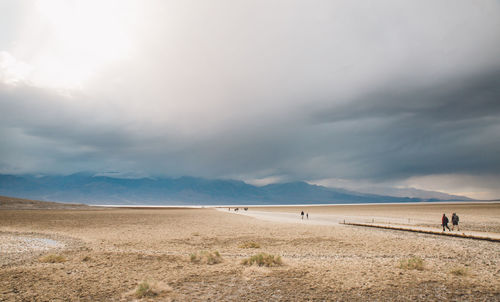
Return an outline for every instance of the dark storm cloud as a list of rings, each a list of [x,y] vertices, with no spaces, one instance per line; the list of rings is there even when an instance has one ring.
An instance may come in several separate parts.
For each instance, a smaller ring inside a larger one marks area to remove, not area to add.
[[[335,127],[338,123],[353,122],[362,130],[347,131],[338,137],[331,137],[341,145],[341,149],[348,149],[366,163],[366,173],[371,177],[391,178],[440,173],[480,173],[497,174],[500,167],[500,105],[500,71],[442,80],[425,86],[406,88],[405,83],[396,81],[350,102],[346,105],[328,109],[323,109],[311,117],[313,123],[325,123]],[[374,119],[385,119],[386,123],[376,124]]]
[[[27,153],[26,157],[34,156],[42,158],[39,169],[71,171],[90,167],[148,171],[153,174],[182,175],[186,174],[213,177],[248,175],[263,177],[270,175],[281,175],[289,179],[312,179],[334,177],[389,179],[439,173],[497,174],[500,167],[498,155],[500,151],[500,71],[481,75],[454,79],[420,87],[405,89],[401,83],[396,82],[383,86],[380,90],[349,101],[348,105],[328,106],[319,110],[315,107],[281,119],[265,118],[241,122],[207,135],[186,137],[161,128],[145,128],[134,120],[116,119],[121,113],[104,110],[94,102],[87,107],[85,97],[77,95],[70,100],[44,90],[25,87],[0,89],[0,104],[4,117],[0,122],[6,138],[16,135],[29,148],[16,150],[16,143],[3,147],[3,159]]]
[[[3,127],[21,129],[25,135],[35,137],[65,141],[69,143],[77,142],[83,144],[104,146],[109,145],[118,146],[126,144],[127,138],[122,134],[121,124],[110,118],[108,113],[104,113],[99,107],[90,108],[85,106],[85,100],[83,96],[72,97],[68,99],[48,90],[26,86],[9,87],[0,85],[0,104],[3,114],[1,123]]]
[[[481,74],[476,74],[438,80],[424,86],[416,87],[407,87],[408,83],[398,80],[388,83],[374,91],[370,91],[343,106],[337,106],[329,111],[323,110],[315,116],[320,120],[333,122],[345,119],[372,117],[393,117],[399,115],[408,114],[435,121],[453,121],[486,117],[490,116],[495,117],[500,110],[499,96],[500,92],[500,70]]]
[[[205,4],[188,1],[158,1],[147,5],[135,0],[133,12],[122,11],[123,26],[108,24],[106,15],[114,13],[103,8],[100,17],[104,22],[88,31],[87,19],[66,18],[64,8],[53,12],[45,5],[41,15],[34,11],[12,17],[0,31],[9,33],[8,43],[0,46],[0,173],[69,173],[83,170],[133,172],[151,175],[225,177],[248,179],[316,180],[338,178],[367,182],[398,181],[418,176],[451,174],[482,175],[489,187],[499,179],[500,88],[500,4],[496,1],[435,1],[431,3],[388,1],[367,4],[350,1],[257,1],[245,2],[221,0]],[[108,44],[102,37],[117,38],[131,48]],[[14,20],[30,20],[17,29]],[[116,61],[114,52],[129,49]],[[82,35],[74,36],[69,28],[81,31]],[[87,12],[91,18],[94,12],[90,3]],[[43,18],[59,19],[55,25]],[[39,35],[42,27],[48,35]]]

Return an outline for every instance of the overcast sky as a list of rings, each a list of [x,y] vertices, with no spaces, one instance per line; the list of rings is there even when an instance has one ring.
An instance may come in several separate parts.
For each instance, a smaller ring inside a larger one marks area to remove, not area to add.
[[[297,180],[361,190],[371,187],[411,187],[465,195],[475,198],[500,198],[500,1],[330,1],[227,0],[223,1],[134,1],[68,0],[50,1],[0,0],[0,173],[47,173],[66,174],[84,170],[101,172],[116,171],[129,176],[177,176],[188,175],[212,178],[236,178],[258,184]]]

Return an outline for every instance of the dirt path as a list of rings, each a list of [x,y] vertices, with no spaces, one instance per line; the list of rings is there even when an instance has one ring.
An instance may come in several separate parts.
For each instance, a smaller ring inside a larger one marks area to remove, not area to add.
[[[487,232],[469,231],[443,231],[439,229],[419,226],[413,226],[388,224],[372,223],[343,223],[346,225],[358,226],[400,231],[415,232],[436,235],[454,237],[472,239],[483,240],[495,242],[500,242],[500,234],[496,233]]]

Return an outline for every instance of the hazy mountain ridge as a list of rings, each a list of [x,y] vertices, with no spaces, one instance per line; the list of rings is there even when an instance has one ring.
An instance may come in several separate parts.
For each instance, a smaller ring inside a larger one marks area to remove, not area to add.
[[[445,199],[429,199],[387,196],[354,192],[343,189],[337,189],[314,185],[303,182],[277,183],[259,187],[236,180],[206,179],[186,176],[178,178],[115,178],[107,176],[99,176],[85,172],[66,176],[0,175],[0,195],[43,200],[95,204],[136,204],[169,205],[196,204],[202,205],[215,204],[311,204],[338,203],[366,203],[389,202],[410,202],[444,200],[470,200],[466,197]]]
[[[428,199],[451,200],[451,199],[455,200],[470,199],[467,197],[458,195],[454,195],[436,191],[431,191],[413,188],[399,188],[379,187],[381,188],[373,187],[366,188],[360,189],[361,193],[365,193],[379,195],[385,195],[397,197],[407,197],[414,198],[412,197],[420,198],[428,200]]]

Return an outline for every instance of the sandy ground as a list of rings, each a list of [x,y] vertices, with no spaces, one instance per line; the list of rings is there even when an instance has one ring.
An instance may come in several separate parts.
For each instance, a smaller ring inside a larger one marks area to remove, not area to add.
[[[305,224],[300,221],[272,221],[210,209],[92,209],[8,210],[0,208],[0,244],[1,248],[0,277],[0,301],[131,301],[136,299],[133,293],[138,284],[145,280],[154,285],[158,295],[144,300],[171,301],[404,301],[414,300],[500,301],[500,243],[340,225]],[[308,208],[312,220],[318,215],[370,216],[404,219],[420,219],[434,223],[435,217],[451,212],[443,207],[399,205],[390,207],[367,206]],[[477,204],[461,208],[453,207],[467,226],[468,217],[478,218],[471,226],[496,230],[500,227],[499,204],[486,208]],[[285,265],[271,268],[241,265],[241,260],[260,252],[281,255]],[[203,250],[219,251],[223,259],[222,263],[212,265],[190,262],[190,254]],[[423,258],[424,270],[400,269],[400,261],[413,257]],[[48,254],[62,255],[67,261],[60,263],[42,263],[38,258]],[[302,208],[276,209],[265,208],[265,211],[299,213]],[[259,242],[260,248],[254,249],[240,247],[245,242]],[[465,275],[455,275],[450,272],[461,268]]]

